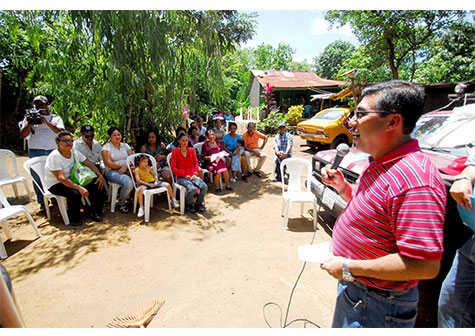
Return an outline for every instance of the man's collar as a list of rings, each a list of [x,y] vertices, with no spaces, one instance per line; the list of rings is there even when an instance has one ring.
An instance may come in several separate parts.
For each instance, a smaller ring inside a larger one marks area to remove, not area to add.
[[[404,144],[390,152],[386,154],[377,160],[374,160],[372,156],[369,157],[369,162],[372,163],[377,162],[381,164],[384,164],[389,162],[400,158],[410,153],[420,151],[420,146],[419,148],[418,140],[414,139],[411,139],[410,141]]]

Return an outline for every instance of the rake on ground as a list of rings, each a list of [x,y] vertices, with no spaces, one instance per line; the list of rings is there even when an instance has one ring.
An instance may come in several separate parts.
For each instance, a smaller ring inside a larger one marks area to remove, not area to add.
[[[116,315],[107,325],[108,328],[146,328],[158,311],[163,305],[165,301],[152,300],[154,301],[140,303]]]

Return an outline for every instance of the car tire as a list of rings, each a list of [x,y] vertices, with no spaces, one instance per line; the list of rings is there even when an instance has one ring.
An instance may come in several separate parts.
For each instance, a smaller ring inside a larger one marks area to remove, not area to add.
[[[330,148],[331,149],[336,149],[339,144],[344,143],[348,144],[348,141],[346,137],[342,136],[339,136],[334,139],[335,140],[331,143]]]

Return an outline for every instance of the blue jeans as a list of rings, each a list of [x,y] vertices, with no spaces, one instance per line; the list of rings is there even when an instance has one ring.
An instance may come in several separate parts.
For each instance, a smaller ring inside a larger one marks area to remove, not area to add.
[[[32,158],[44,156],[48,156],[54,149],[49,150],[41,149],[34,149],[30,148],[29,151],[29,158]],[[40,205],[44,205],[44,200],[43,195],[41,191],[38,187],[36,183],[33,183],[33,187],[36,195],[37,200]],[[39,186],[40,186],[42,190],[43,188],[40,178],[37,174],[37,173],[32,170],[30,170],[33,179],[37,182]]]
[[[373,328],[412,328],[416,321],[418,298],[418,290],[417,286],[405,294],[399,295],[384,295],[364,289],[352,283],[341,280],[338,285],[338,291],[337,300],[334,313],[332,328],[362,328],[366,327]]]
[[[438,326],[446,328],[475,328],[475,235],[473,235],[461,248],[457,250],[452,266],[447,276],[442,285],[438,305]]]
[[[275,159],[275,168],[274,172],[276,177],[280,178],[281,176],[280,165],[282,161],[288,158],[291,158],[291,154],[289,153],[284,159],[280,159],[276,154]],[[285,168],[284,173],[286,173],[286,169]]]
[[[202,204],[206,195],[208,188],[205,182],[198,177],[193,181],[191,181],[185,178],[178,178],[177,183],[185,187],[186,188],[185,201],[185,205],[190,208],[193,204],[193,199],[196,189],[199,188],[199,192],[198,197],[195,204],[197,206]]]
[[[129,176],[125,174],[121,174],[116,170],[109,170],[106,174],[106,176],[107,180],[113,183],[119,184],[121,186],[120,190],[119,199],[119,206],[121,206],[125,205],[125,202],[130,193],[134,188],[133,182],[130,176]]]

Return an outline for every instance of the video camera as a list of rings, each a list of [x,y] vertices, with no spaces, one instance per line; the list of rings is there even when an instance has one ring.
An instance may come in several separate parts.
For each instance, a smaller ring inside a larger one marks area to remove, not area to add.
[[[40,109],[32,108],[26,110],[26,117],[28,122],[33,125],[37,125],[42,124],[42,120],[40,114],[45,113],[46,111],[46,109]]]

